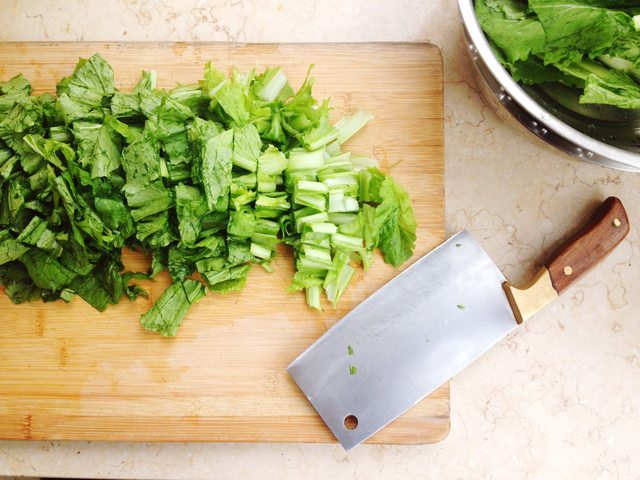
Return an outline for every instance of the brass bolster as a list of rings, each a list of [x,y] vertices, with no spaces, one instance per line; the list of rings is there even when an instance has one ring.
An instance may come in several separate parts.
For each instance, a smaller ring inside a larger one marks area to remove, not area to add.
[[[549,273],[546,267],[542,267],[531,281],[524,285],[516,287],[507,282],[503,282],[503,287],[518,324],[528,319],[549,303],[557,298],[558,294],[553,287]]]

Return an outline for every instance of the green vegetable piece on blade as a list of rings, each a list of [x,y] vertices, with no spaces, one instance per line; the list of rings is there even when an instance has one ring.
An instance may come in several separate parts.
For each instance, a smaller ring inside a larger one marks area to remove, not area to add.
[[[175,336],[191,305],[200,300],[205,294],[204,286],[199,282],[195,280],[188,279],[181,282],[175,282],[165,290],[148,312],[142,315],[141,320],[142,326],[147,330],[159,333],[164,336]]]

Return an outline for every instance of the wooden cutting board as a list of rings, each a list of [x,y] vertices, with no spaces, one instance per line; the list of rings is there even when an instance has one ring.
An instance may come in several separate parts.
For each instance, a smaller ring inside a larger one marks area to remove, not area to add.
[[[144,284],[150,292],[150,300],[124,301],[100,314],[79,299],[66,303],[13,305],[4,294],[0,295],[0,439],[63,439],[176,441],[335,442],[332,435],[284,369],[299,354],[347,312],[399,272],[378,259],[365,278],[360,271],[335,312],[327,303],[323,313],[307,309],[303,294],[286,292],[292,273],[292,257],[283,246],[270,275],[258,267],[254,268],[243,292],[224,296],[210,294],[191,309],[176,338],[167,339],[144,331],[137,320],[168,285],[168,275]],[[0,43],[0,79],[5,80],[21,72],[31,81],[36,93],[53,92],[57,81],[71,73],[78,58],[100,52],[114,67],[118,87],[129,90],[136,82],[142,69],[156,69],[160,88],[200,80],[204,64],[209,60],[226,69],[235,66],[241,70],[281,64],[295,89],[302,83],[309,65],[313,63],[314,91],[317,98],[331,97],[334,119],[362,108],[375,114],[375,119],[347,145],[350,151],[371,155],[410,192],[419,226],[415,260],[444,240],[443,85],[441,55],[436,47],[424,44],[270,44],[262,45],[204,44]],[[373,443],[425,443],[441,440],[449,430],[449,385],[445,385],[369,440]],[[128,268],[147,269],[147,259],[127,253]]]

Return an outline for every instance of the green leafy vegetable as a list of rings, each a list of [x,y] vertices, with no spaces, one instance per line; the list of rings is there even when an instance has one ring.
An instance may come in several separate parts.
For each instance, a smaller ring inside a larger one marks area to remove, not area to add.
[[[175,336],[190,306],[202,298],[205,294],[205,288],[199,281],[189,279],[182,282],[175,282],[161,295],[150,310],[141,316],[141,324],[148,330],[160,333],[164,336]]]
[[[416,223],[408,194],[405,190],[390,177],[387,177],[383,183],[380,193],[383,202],[376,208],[376,222],[379,228],[379,245],[385,256],[385,260],[394,266],[399,266],[410,258],[415,247],[416,235]]]
[[[58,95],[56,107],[66,124],[79,120],[100,120],[104,117],[103,100],[112,96],[115,92],[113,69],[100,55],[95,55],[88,59],[81,59],[72,75],[62,80],[58,85],[56,90]]]
[[[14,260],[18,259],[29,250],[29,247],[22,244],[12,237],[8,231],[0,231],[0,266]]]
[[[528,9],[526,4],[513,1],[499,1],[477,0],[476,5],[476,15],[484,30],[498,48],[500,48],[509,63],[513,63],[517,61],[526,61],[530,55],[538,55],[544,52],[546,44],[545,33],[542,25],[538,19],[526,15]]]
[[[23,263],[35,285],[43,289],[50,290],[63,290],[76,276],[75,272],[69,270],[57,261],[54,257],[39,249],[35,248],[31,248],[21,256],[20,261]]]
[[[85,122],[76,122],[73,129],[75,138],[78,143],[78,151],[79,161],[83,167],[90,167],[92,177],[105,177],[118,168],[120,164],[121,147],[119,144],[119,139],[106,124],[89,124]]]
[[[538,84],[558,82],[568,86],[582,89],[579,103],[611,105],[626,109],[640,109],[640,38],[637,12],[629,7],[637,7],[637,3],[614,0],[476,0],[475,5],[477,18],[501,62],[509,69],[514,79],[527,84]]]
[[[312,96],[313,79],[308,76],[295,93],[280,67],[242,74],[234,69],[229,77],[210,63],[205,66],[202,82],[178,86],[168,91],[158,89],[155,71],[144,72],[132,92],[116,90],[112,68],[100,55],[80,60],[74,72],[56,86],[57,95],[32,96],[30,83],[20,75],[0,84],[0,283],[15,304],[34,300],[71,302],[77,295],[100,312],[125,297],[133,300],[147,293],[132,281],[152,278],[167,269],[172,282],[140,320],[145,329],[173,337],[190,308],[208,290],[224,294],[244,287],[254,262],[273,272],[270,264],[281,242],[294,247],[296,271],[289,290],[304,290],[308,305],[320,310],[322,291],[335,308],[354,276],[359,263],[368,269],[376,247],[383,251],[385,262],[398,266],[412,255],[416,226],[408,195],[393,179],[377,169],[374,160],[342,151],[341,145],[363,128],[373,117],[362,110],[332,125],[328,101],[318,102]],[[145,251],[151,258],[150,272],[126,272],[122,263],[122,247]],[[627,59],[633,46],[619,44],[617,55]]]
[[[204,188],[205,197],[209,210],[220,211],[226,211],[228,207],[228,201],[230,188],[232,177],[232,160],[231,162],[233,139],[233,130],[227,130],[208,140],[203,148],[201,164],[199,170],[200,180]]]

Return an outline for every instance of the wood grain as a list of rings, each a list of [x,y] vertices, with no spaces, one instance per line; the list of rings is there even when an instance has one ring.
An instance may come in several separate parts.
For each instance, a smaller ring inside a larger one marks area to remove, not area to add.
[[[628,218],[622,202],[617,197],[608,197],[594,213],[590,220],[555,253],[546,263],[554,289],[560,294],[585,274],[606,258],[611,252],[626,236],[630,229]]]
[[[13,305],[4,294],[0,297],[0,439],[91,439],[98,440],[335,442],[333,436],[287,374],[285,367],[339,318],[398,273],[378,259],[366,278],[359,272],[337,311],[326,304],[324,312],[309,311],[302,295],[286,291],[292,272],[291,254],[283,247],[270,275],[255,267],[243,292],[221,296],[211,293],[191,310],[176,338],[168,339],[144,332],[137,320],[169,283],[166,275],[143,285],[150,291],[150,300],[125,301],[100,314],[78,299],[67,303]],[[227,70],[233,65],[243,70],[281,64],[295,88],[301,84],[312,62],[316,97],[331,97],[334,118],[366,108],[376,119],[347,146],[352,151],[373,156],[406,187],[412,198],[419,226],[415,260],[444,239],[443,129],[442,66],[438,49],[426,44],[319,44],[261,45],[202,44],[0,43],[0,80],[21,72],[31,80],[37,93],[54,91],[56,81],[72,72],[78,57],[100,52],[114,67],[117,85],[126,90],[134,85],[142,69],[156,69],[161,88],[199,80],[205,63],[210,60]],[[447,384],[369,440],[373,443],[423,443],[441,440],[449,430],[449,388]],[[125,262],[129,268],[147,268],[148,258],[125,251]]]

